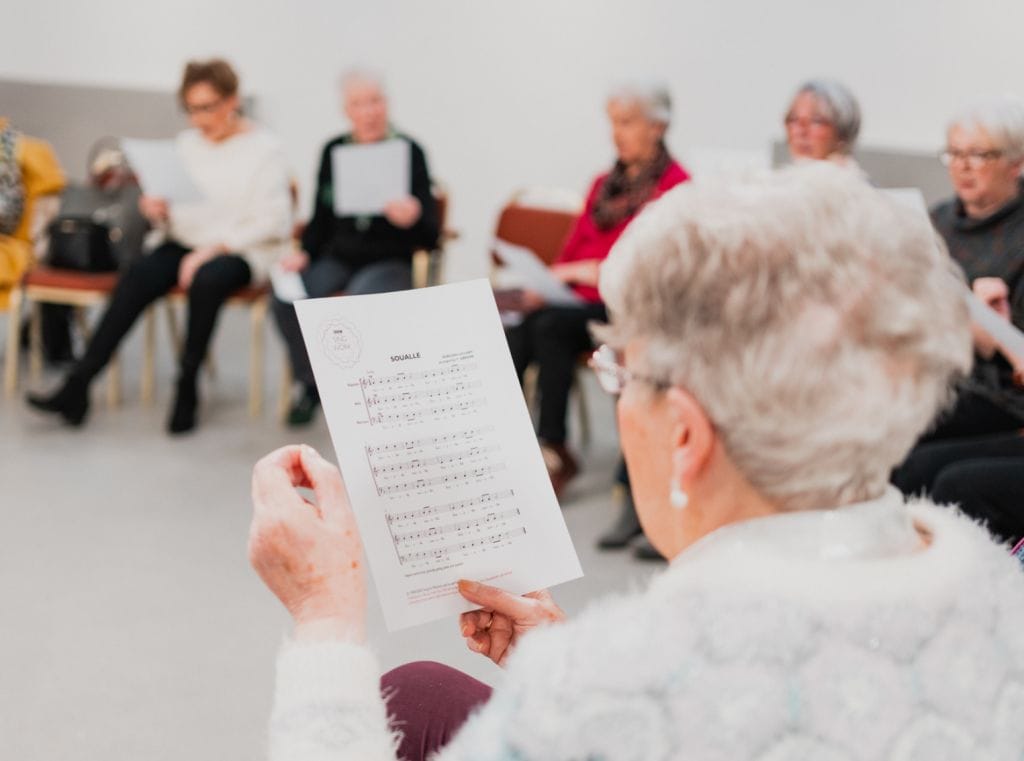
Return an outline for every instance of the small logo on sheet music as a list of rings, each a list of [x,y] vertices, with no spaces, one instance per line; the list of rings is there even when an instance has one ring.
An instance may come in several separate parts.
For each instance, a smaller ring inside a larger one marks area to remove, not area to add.
[[[360,335],[354,326],[345,319],[335,318],[322,323],[320,330],[320,339],[323,352],[335,364],[345,369],[353,367],[359,360],[361,356],[362,346]]]
[[[392,362],[397,362],[407,360],[420,359],[420,352],[414,352],[412,353],[408,353],[396,355],[392,355],[390,358]]]

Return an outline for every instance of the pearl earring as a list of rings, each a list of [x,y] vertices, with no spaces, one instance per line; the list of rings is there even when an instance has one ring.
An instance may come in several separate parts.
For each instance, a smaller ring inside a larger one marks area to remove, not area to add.
[[[677,485],[673,485],[670,491],[669,498],[670,503],[673,508],[679,511],[683,510],[687,507],[689,499],[685,491]]]

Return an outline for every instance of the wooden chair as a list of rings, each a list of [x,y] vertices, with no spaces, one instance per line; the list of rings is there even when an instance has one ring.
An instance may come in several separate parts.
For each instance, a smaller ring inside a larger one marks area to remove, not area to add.
[[[19,368],[21,317],[23,305],[28,309],[30,338],[29,365],[30,380],[34,383],[38,382],[42,372],[41,304],[48,303],[72,306],[81,329],[86,332],[83,308],[105,303],[116,285],[118,273],[87,273],[40,266],[26,272],[20,285],[12,291],[5,365],[5,396],[12,397],[16,392]],[[115,354],[108,368],[107,399],[112,407],[120,402],[121,390],[119,357]],[[152,317],[146,317],[146,334],[151,334],[153,330]],[[143,395],[148,392],[144,386]]]
[[[249,308],[250,332],[248,410],[251,418],[259,418],[263,409],[263,387],[266,314],[269,306],[270,286],[264,285],[246,286],[234,292],[227,302],[226,306]],[[152,390],[147,396],[146,389],[155,389],[155,331],[152,327],[153,321],[152,313],[156,306],[151,306],[147,312],[147,332],[142,377],[143,398],[147,401],[152,398]],[[177,356],[182,351],[183,341],[177,318],[177,308],[187,301],[187,291],[176,286],[164,299],[172,345]],[[212,354],[208,354],[204,364],[211,377],[216,377],[216,364]]]
[[[495,231],[495,237],[500,240],[529,249],[548,266],[554,263],[560,254],[580,211],[561,208],[548,208],[521,203],[522,194],[517,194],[501,209]],[[573,385],[578,403],[581,439],[585,445],[590,442],[591,428],[582,385],[579,381],[578,368],[585,368],[590,352],[584,352],[579,358],[576,378]],[[530,410],[535,407],[538,368],[534,364],[526,370],[523,381],[523,390]],[[500,268],[500,263],[492,254],[492,277]]]

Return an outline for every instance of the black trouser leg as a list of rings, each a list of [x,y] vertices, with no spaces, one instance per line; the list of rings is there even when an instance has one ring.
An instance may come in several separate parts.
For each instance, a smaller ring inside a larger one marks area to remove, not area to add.
[[[177,283],[179,263],[188,250],[176,243],[165,243],[150,254],[137,260],[120,278],[106,310],[90,340],[83,356],[76,364],[70,375],[82,383],[88,384],[105,366],[138,317],[148,305],[168,292]]]
[[[919,443],[923,443],[1015,431],[1024,426],[1024,420],[1012,413],[1000,407],[987,398],[969,390],[962,390],[958,396],[954,407],[940,416],[933,428],[922,435]]]
[[[1015,433],[927,442],[917,445],[908,455],[904,462],[894,470],[891,479],[892,483],[906,495],[931,494],[938,478],[950,466],[971,460],[1011,456],[1024,457],[1024,437]]]
[[[552,444],[563,444],[567,438],[566,421],[569,395],[573,381],[579,355],[593,346],[587,326],[593,320],[604,321],[608,316],[603,305],[596,304],[579,307],[555,307],[542,309],[532,319],[532,338],[536,359],[539,365],[538,388],[540,395],[540,416],[537,433],[541,439]]]
[[[70,358],[72,352],[71,325],[73,307],[65,305],[43,303],[40,310],[41,316],[41,331],[44,354],[48,360],[60,360]]]
[[[528,315],[520,324],[505,329],[505,335],[518,379],[522,386],[525,370],[534,359],[531,335],[531,323],[534,315]]]
[[[251,269],[242,257],[235,255],[221,255],[207,262],[196,271],[188,292],[189,309],[187,333],[181,359],[181,373],[183,378],[194,378],[207,353],[210,340],[221,308],[230,295],[251,281]]]
[[[1015,544],[1024,534],[1024,506],[1021,501],[1021,495],[1024,490],[1024,457],[1020,453],[1024,446],[1017,446],[1016,456],[987,457],[969,460],[951,465],[942,470],[935,482],[932,497],[939,504],[957,504],[968,515],[984,523],[997,538]]]

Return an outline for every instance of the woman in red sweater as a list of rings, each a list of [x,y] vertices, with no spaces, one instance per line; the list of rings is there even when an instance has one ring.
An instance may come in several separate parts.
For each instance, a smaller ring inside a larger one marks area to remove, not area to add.
[[[538,434],[556,493],[578,472],[578,464],[566,446],[566,419],[569,394],[579,354],[593,348],[587,326],[590,321],[607,321],[607,314],[597,290],[599,268],[612,246],[644,205],[690,177],[684,168],[670,156],[663,141],[672,108],[667,90],[661,87],[624,87],[611,94],[606,105],[618,159],[610,172],[601,175],[593,182],[584,209],[551,271],[560,279],[571,286],[582,301],[579,306],[547,306],[539,295],[528,291],[523,299],[527,317],[506,334],[520,381],[528,365],[537,362],[540,411]]]

